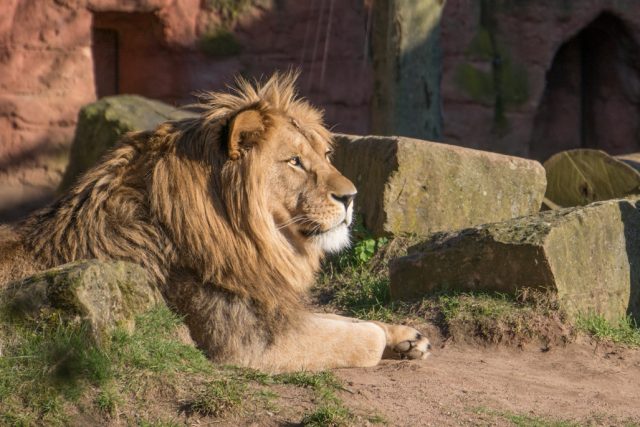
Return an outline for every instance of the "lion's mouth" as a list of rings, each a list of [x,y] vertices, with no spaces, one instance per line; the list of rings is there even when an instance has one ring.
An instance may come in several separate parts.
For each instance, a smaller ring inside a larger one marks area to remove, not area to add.
[[[318,226],[310,229],[302,229],[301,232],[305,237],[313,237],[322,235],[330,232],[336,228],[339,226],[336,226],[326,229],[322,227]]]
[[[301,229],[300,231],[304,236],[309,238],[327,234],[335,231],[343,227],[348,227],[346,220],[336,225],[325,229],[319,226],[309,229]]]

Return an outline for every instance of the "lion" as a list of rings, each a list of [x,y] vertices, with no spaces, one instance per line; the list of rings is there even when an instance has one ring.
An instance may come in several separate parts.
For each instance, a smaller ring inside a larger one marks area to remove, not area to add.
[[[9,229],[0,230],[0,280],[5,283],[41,270],[80,259],[123,260],[140,264],[155,278],[168,304],[183,317],[195,342],[215,362],[244,366],[272,372],[376,366],[384,355],[415,359],[427,358],[430,348],[429,340],[414,328],[309,312],[305,307],[303,296],[312,284],[324,256],[348,247],[356,187],[331,164],[332,136],[323,123],[322,113],[296,94],[294,73],[276,74],[263,83],[237,79],[234,91],[204,94],[200,102],[201,114],[196,118],[163,123],[154,130],[129,133],[57,201]]]

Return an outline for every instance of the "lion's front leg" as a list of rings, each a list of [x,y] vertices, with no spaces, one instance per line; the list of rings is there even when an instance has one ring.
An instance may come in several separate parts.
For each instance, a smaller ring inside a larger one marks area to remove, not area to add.
[[[386,345],[382,358],[392,358],[397,357],[411,359],[425,359],[429,356],[431,347],[430,340],[414,328],[402,325],[393,325],[375,321],[367,321],[326,313],[317,315],[326,318],[340,320],[351,323],[371,323],[375,324],[384,330],[386,338]]]
[[[383,328],[371,322],[353,322],[309,313],[305,313],[296,327],[290,329],[281,335],[277,336],[274,343],[267,347],[254,367],[274,372],[308,370],[314,371],[342,367],[365,367],[374,366],[379,363],[387,344],[387,337]]]

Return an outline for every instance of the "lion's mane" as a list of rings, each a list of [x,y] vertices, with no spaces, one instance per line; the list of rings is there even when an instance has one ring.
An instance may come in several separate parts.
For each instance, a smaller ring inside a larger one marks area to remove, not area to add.
[[[322,254],[313,246],[294,246],[281,235],[267,212],[266,200],[269,190],[258,172],[264,167],[259,150],[252,150],[240,160],[229,160],[227,142],[229,121],[239,112],[251,108],[259,111],[266,125],[260,137],[268,141],[272,132],[271,115],[278,111],[294,118],[299,126],[329,139],[329,135],[322,123],[321,114],[304,101],[297,98],[294,89],[295,75],[275,75],[263,85],[240,80],[234,92],[206,94],[200,106],[203,110],[198,118],[166,123],[154,130],[129,134],[55,203],[29,218],[17,228],[25,250],[44,268],[80,259],[120,259],[139,263],[155,276],[170,301],[185,316],[197,342],[216,329],[212,343],[201,343],[214,358],[223,352],[234,353],[248,341],[270,343],[276,331],[291,325],[295,320],[301,293],[312,282]],[[231,330],[239,328],[246,330],[232,337]]]

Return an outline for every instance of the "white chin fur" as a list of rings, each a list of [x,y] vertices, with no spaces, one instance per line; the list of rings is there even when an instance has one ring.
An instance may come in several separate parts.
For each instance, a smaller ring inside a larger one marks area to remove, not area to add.
[[[349,227],[343,223],[322,234],[316,235],[311,238],[312,242],[322,249],[324,251],[329,254],[336,253],[349,246],[350,242]]]

